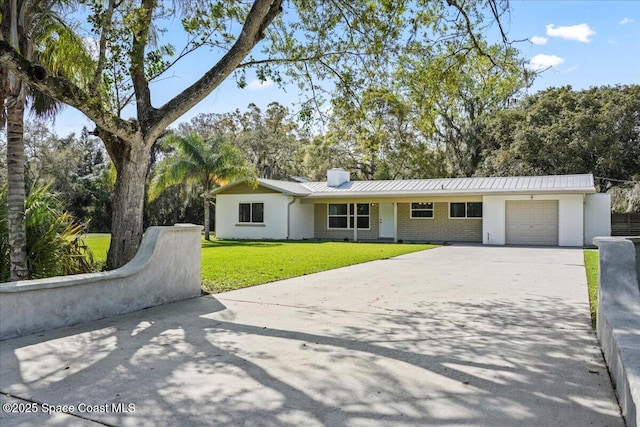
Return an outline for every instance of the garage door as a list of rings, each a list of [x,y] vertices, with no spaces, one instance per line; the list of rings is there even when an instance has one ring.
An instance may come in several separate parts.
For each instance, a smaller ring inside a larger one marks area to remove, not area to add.
[[[512,244],[535,245],[558,245],[558,201],[549,201],[538,200],[534,201],[506,201],[506,244]]]

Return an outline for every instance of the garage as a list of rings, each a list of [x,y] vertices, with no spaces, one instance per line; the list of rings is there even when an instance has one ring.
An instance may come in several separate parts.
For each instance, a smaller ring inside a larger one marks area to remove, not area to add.
[[[506,243],[518,245],[558,245],[558,226],[559,218],[558,200],[528,200],[524,201],[506,201]]]

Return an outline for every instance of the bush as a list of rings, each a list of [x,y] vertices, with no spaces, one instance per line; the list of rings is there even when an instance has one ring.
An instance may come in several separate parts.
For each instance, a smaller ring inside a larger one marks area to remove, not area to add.
[[[65,209],[63,202],[53,194],[48,191],[48,186],[31,188],[25,202],[25,218],[27,245],[27,267],[31,279],[90,272],[95,271],[95,265],[92,252],[83,242],[86,225],[78,222]],[[7,191],[5,185],[0,190],[0,253],[1,257],[0,266],[0,281],[8,281],[10,276],[9,248],[7,218]]]

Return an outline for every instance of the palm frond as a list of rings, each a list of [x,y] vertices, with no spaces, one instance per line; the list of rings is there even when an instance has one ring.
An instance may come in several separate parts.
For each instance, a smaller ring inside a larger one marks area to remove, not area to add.
[[[46,65],[47,69],[58,75],[70,80],[82,87],[86,87],[93,75],[95,63],[82,38],[77,34],[55,13],[49,11],[40,15],[37,25],[38,30],[32,33],[34,59],[38,62]]]
[[[92,253],[82,240],[87,224],[78,223],[64,208],[64,203],[49,191],[47,186],[31,188],[25,201],[25,221],[27,240],[27,257],[26,261],[30,278],[39,278],[87,272],[93,271],[95,266]],[[9,281],[9,256],[8,233],[6,221],[6,185],[0,188],[0,256],[0,281]]]
[[[150,200],[157,198],[166,187],[181,185],[185,188],[199,186],[199,192],[207,195],[224,181],[255,178],[256,174],[255,170],[247,161],[242,151],[227,142],[220,136],[206,140],[196,133],[190,133],[185,136],[171,135],[165,140],[165,144],[175,148],[175,152],[161,162],[151,183],[149,192]]]

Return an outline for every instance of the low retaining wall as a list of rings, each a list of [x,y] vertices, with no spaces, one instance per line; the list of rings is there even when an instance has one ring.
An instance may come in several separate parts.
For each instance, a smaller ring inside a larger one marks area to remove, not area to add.
[[[628,427],[640,427],[640,257],[640,238],[603,237],[594,239],[594,243],[599,247],[599,285],[597,323],[597,334],[612,378],[616,387],[616,392]]]
[[[203,227],[189,224],[180,224],[173,227],[150,227],[144,234],[140,248],[134,259],[121,268],[107,272],[4,283],[0,284],[0,340],[113,316],[171,302],[199,296],[201,292],[201,250],[200,233]]]

